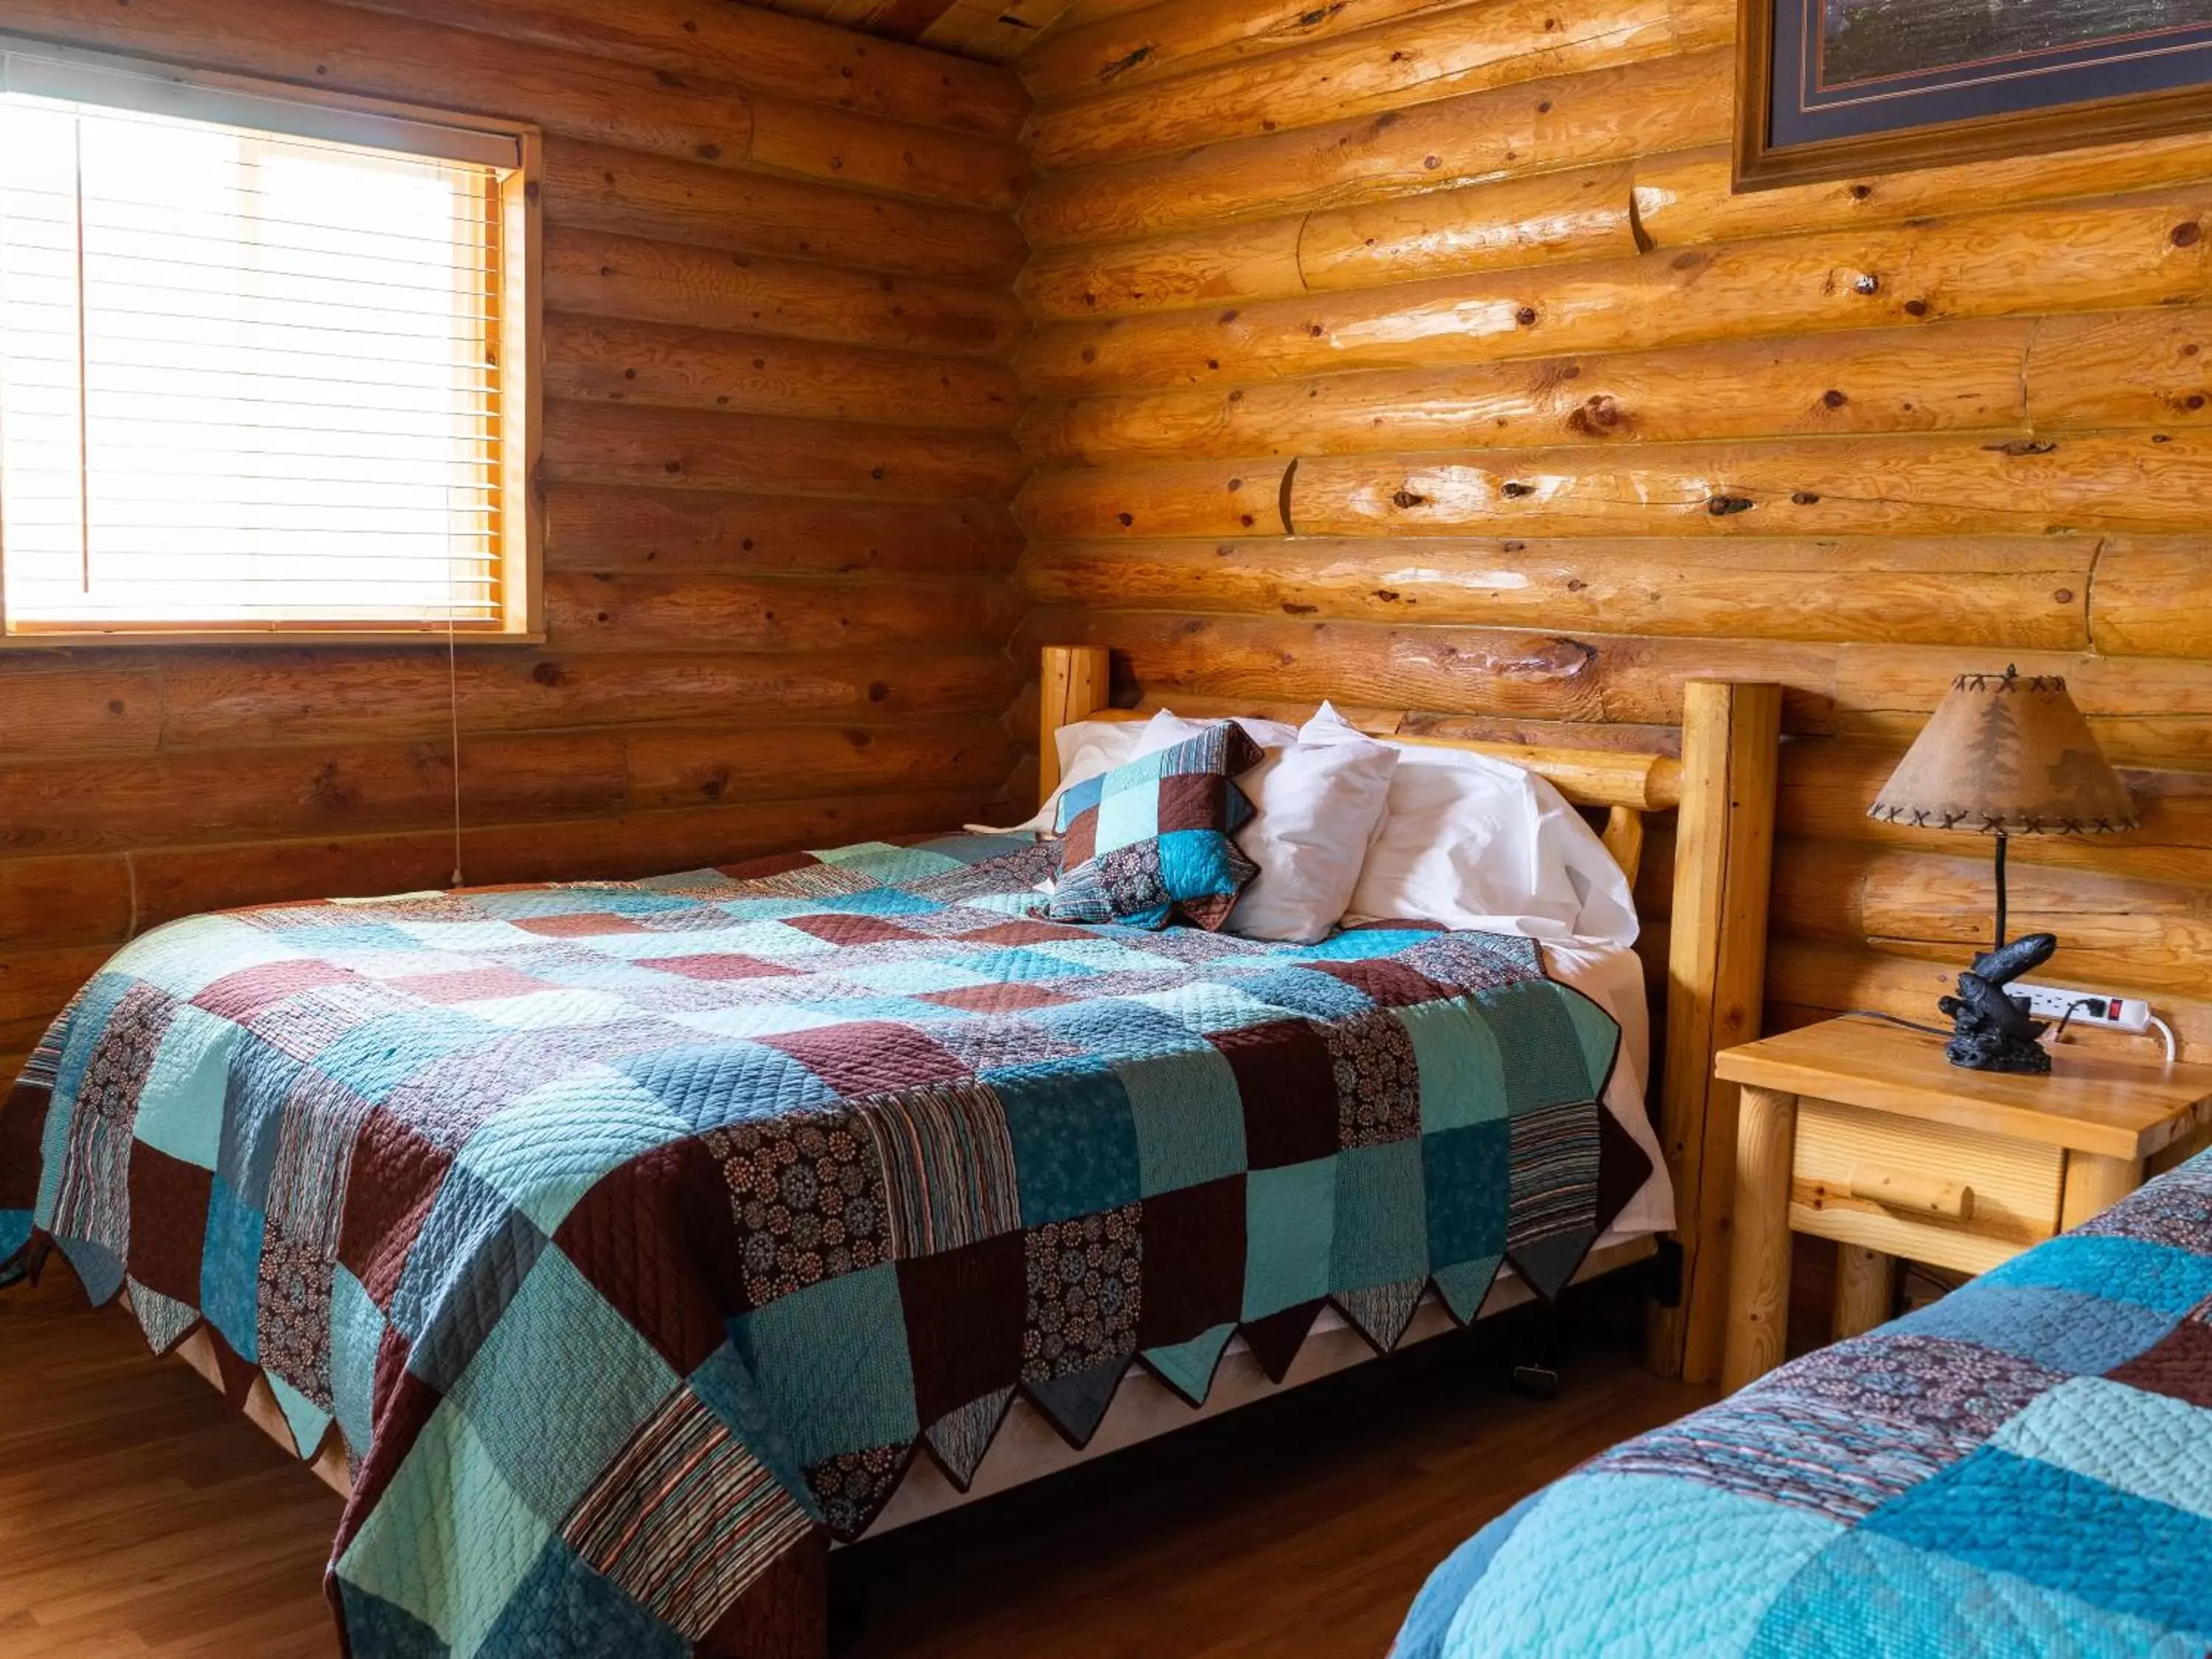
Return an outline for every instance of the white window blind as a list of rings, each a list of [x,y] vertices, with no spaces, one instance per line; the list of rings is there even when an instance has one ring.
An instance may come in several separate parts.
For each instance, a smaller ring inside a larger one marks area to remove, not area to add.
[[[501,307],[507,304],[501,185],[520,163],[514,139],[13,53],[0,56],[0,571],[9,633],[507,629],[515,574],[503,552]]]

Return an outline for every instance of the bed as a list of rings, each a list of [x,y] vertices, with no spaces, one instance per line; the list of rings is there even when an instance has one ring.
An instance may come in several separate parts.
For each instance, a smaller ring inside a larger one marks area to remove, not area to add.
[[[1256,1393],[1650,1254],[1684,1145],[1703,1145],[1703,1100],[1670,1099],[1668,1157],[1643,1119],[1635,963],[1626,954],[1386,918],[1303,945],[1039,919],[1036,891],[1056,855],[1030,836],[963,835],[807,853],[639,882],[565,884],[265,907],[172,923],[119,951],[56,1024],[0,1112],[0,1255],[26,1267],[58,1243],[94,1299],[123,1297],[157,1352],[179,1351],[349,1497],[327,1584],[354,1656],[818,1652],[823,1548],[1053,1466],[991,1453],[1042,1424],[1070,1456],[1164,1427],[1163,1399],[1190,1415]],[[1714,719],[1682,755],[1517,752],[1610,817],[1607,844],[1632,866],[1645,811],[1684,803],[1677,905],[1763,906],[1743,845],[1761,834],[1738,761],[1763,740],[1759,720]],[[1708,965],[1694,1000],[1710,1026],[1721,987]],[[1670,997],[1669,1042],[1700,1037]],[[1693,694],[1726,714],[1745,687]]]
[[[2201,1154],[2080,1227],[2013,1259],[1912,1316],[1790,1364],[1717,1405],[1612,1449],[1500,1517],[1439,1567],[1416,1602],[1393,1652],[1397,1659],[1483,1655],[1810,1656],[2201,1656],[2212,1647],[2212,1591],[2203,1569],[2212,1546],[2212,1154]]]

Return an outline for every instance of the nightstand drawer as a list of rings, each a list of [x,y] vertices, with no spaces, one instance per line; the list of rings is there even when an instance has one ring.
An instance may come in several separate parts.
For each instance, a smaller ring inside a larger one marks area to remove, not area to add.
[[[1790,1215],[1792,1229],[1960,1271],[1984,1272],[2058,1231],[2066,1157],[2061,1148],[1802,1097],[1798,1102]]]

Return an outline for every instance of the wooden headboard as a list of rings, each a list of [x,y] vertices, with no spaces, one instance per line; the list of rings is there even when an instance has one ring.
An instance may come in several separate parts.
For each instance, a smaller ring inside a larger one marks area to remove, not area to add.
[[[1640,863],[1648,815],[1676,813],[1672,916],[1668,954],[1658,1108],[1660,1132],[1676,1195],[1680,1288],[1671,1306],[1655,1304],[1649,1327],[1648,1362],[1657,1373],[1705,1382],[1718,1378],[1724,1326],[1729,1222],[1735,1170],[1735,1088],[1712,1078],[1713,1053],[1760,1035],[1781,706],[1780,686],[1697,679],[1686,684],[1680,757],[1617,750],[1539,747],[1402,734],[1408,711],[1340,708],[1360,729],[1403,743],[1468,750],[1514,762],[1548,779],[1571,803],[1605,811],[1604,842],[1633,881]],[[1041,672],[1040,799],[1058,785],[1057,729],[1075,720],[1146,719],[1157,705],[1109,708],[1109,652],[1101,647],[1044,647]],[[1177,696],[1176,711],[1191,716],[1297,712]]]

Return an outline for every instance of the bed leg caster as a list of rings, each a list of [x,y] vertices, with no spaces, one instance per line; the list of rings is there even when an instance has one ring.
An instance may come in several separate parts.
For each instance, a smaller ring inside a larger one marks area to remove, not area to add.
[[[1527,1398],[1548,1401],[1556,1398],[1561,1381],[1557,1370],[1547,1365],[1538,1364],[1525,1364],[1515,1366],[1511,1375],[1512,1387],[1516,1393]]]
[[[1513,1390],[1526,1399],[1549,1400],[1556,1398],[1560,1389],[1559,1366],[1565,1323],[1559,1308],[1555,1304],[1539,1304],[1530,1310],[1532,1355],[1512,1368],[1510,1379]]]

